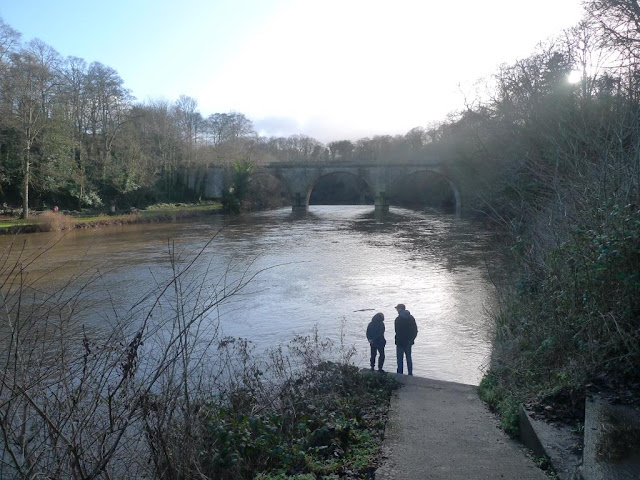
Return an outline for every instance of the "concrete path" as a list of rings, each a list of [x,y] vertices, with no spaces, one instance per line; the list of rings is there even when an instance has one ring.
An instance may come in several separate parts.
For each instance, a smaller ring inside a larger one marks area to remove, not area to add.
[[[389,420],[387,424],[383,446],[383,462],[376,472],[375,480],[420,480],[424,479],[463,480],[548,480],[547,476],[537,468],[518,443],[512,440],[498,428],[498,421],[479,398],[473,386],[407,376],[396,375],[403,385],[392,397]]]

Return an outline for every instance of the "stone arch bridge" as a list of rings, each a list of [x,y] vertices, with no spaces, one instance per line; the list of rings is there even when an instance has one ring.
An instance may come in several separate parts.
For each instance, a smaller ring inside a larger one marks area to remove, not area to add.
[[[297,211],[304,211],[308,210],[311,192],[320,178],[336,173],[350,173],[365,182],[375,199],[375,211],[389,211],[389,202],[387,193],[390,189],[416,174],[422,172],[430,172],[441,176],[449,185],[455,199],[457,216],[461,214],[461,200],[460,193],[455,185],[443,172],[441,163],[433,160],[432,162],[399,164],[374,164],[333,162],[319,163],[274,163],[258,166],[254,171],[253,176],[264,174],[271,175],[279,179],[286,187],[291,198],[292,210]],[[222,184],[221,173],[217,175],[213,172],[208,172],[205,187],[205,196],[215,197],[214,190],[221,192]]]

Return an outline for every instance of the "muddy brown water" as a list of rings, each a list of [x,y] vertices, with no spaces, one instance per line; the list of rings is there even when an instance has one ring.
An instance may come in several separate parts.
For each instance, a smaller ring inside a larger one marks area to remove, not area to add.
[[[123,314],[150,289],[170,278],[169,250],[175,250],[182,266],[211,240],[194,265],[193,289],[206,277],[204,294],[219,293],[242,277],[257,274],[242,291],[209,313],[211,323],[219,322],[220,334],[249,339],[257,352],[288,342],[294,334],[310,334],[316,324],[320,334],[339,342],[341,337],[356,348],[355,362],[367,367],[370,348],[363,334],[370,319],[378,310],[385,315],[387,345],[385,370],[396,371],[393,325],[396,303],[404,303],[417,320],[419,332],[413,351],[414,375],[477,385],[490,352],[490,327],[486,311],[492,304],[495,292],[487,267],[498,270],[496,237],[475,223],[449,215],[395,208],[385,215],[376,215],[371,206],[312,206],[307,214],[292,213],[288,208],[248,214],[239,217],[211,216],[183,222],[128,225],[73,231],[66,234],[44,233],[0,237],[0,250],[5,252],[12,241],[13,254],[24,248],[24,259],[43,254],[27,268],[32,279],[44,290],[59,286],[75,275],[93,275],[81,297],[88,307],[80,312],[86,329],[106,328],[117,314]]]

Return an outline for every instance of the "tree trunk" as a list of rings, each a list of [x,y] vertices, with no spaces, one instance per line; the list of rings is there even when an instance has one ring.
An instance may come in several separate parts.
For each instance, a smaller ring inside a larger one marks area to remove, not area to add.
[[[22,218],[27,219],[29,215],[29,188],[30,166],[30,148],[28,148],[24,158],[24,163],[23,186],[23,207]]]

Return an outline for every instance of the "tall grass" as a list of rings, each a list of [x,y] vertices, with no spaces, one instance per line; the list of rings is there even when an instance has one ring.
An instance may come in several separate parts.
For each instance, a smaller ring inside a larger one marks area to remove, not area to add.
[[[41,231],[50,232],[58,232],[75,228],[76,221],[71,217],[60,212],[46,211],[37,216],[36,221]]]

